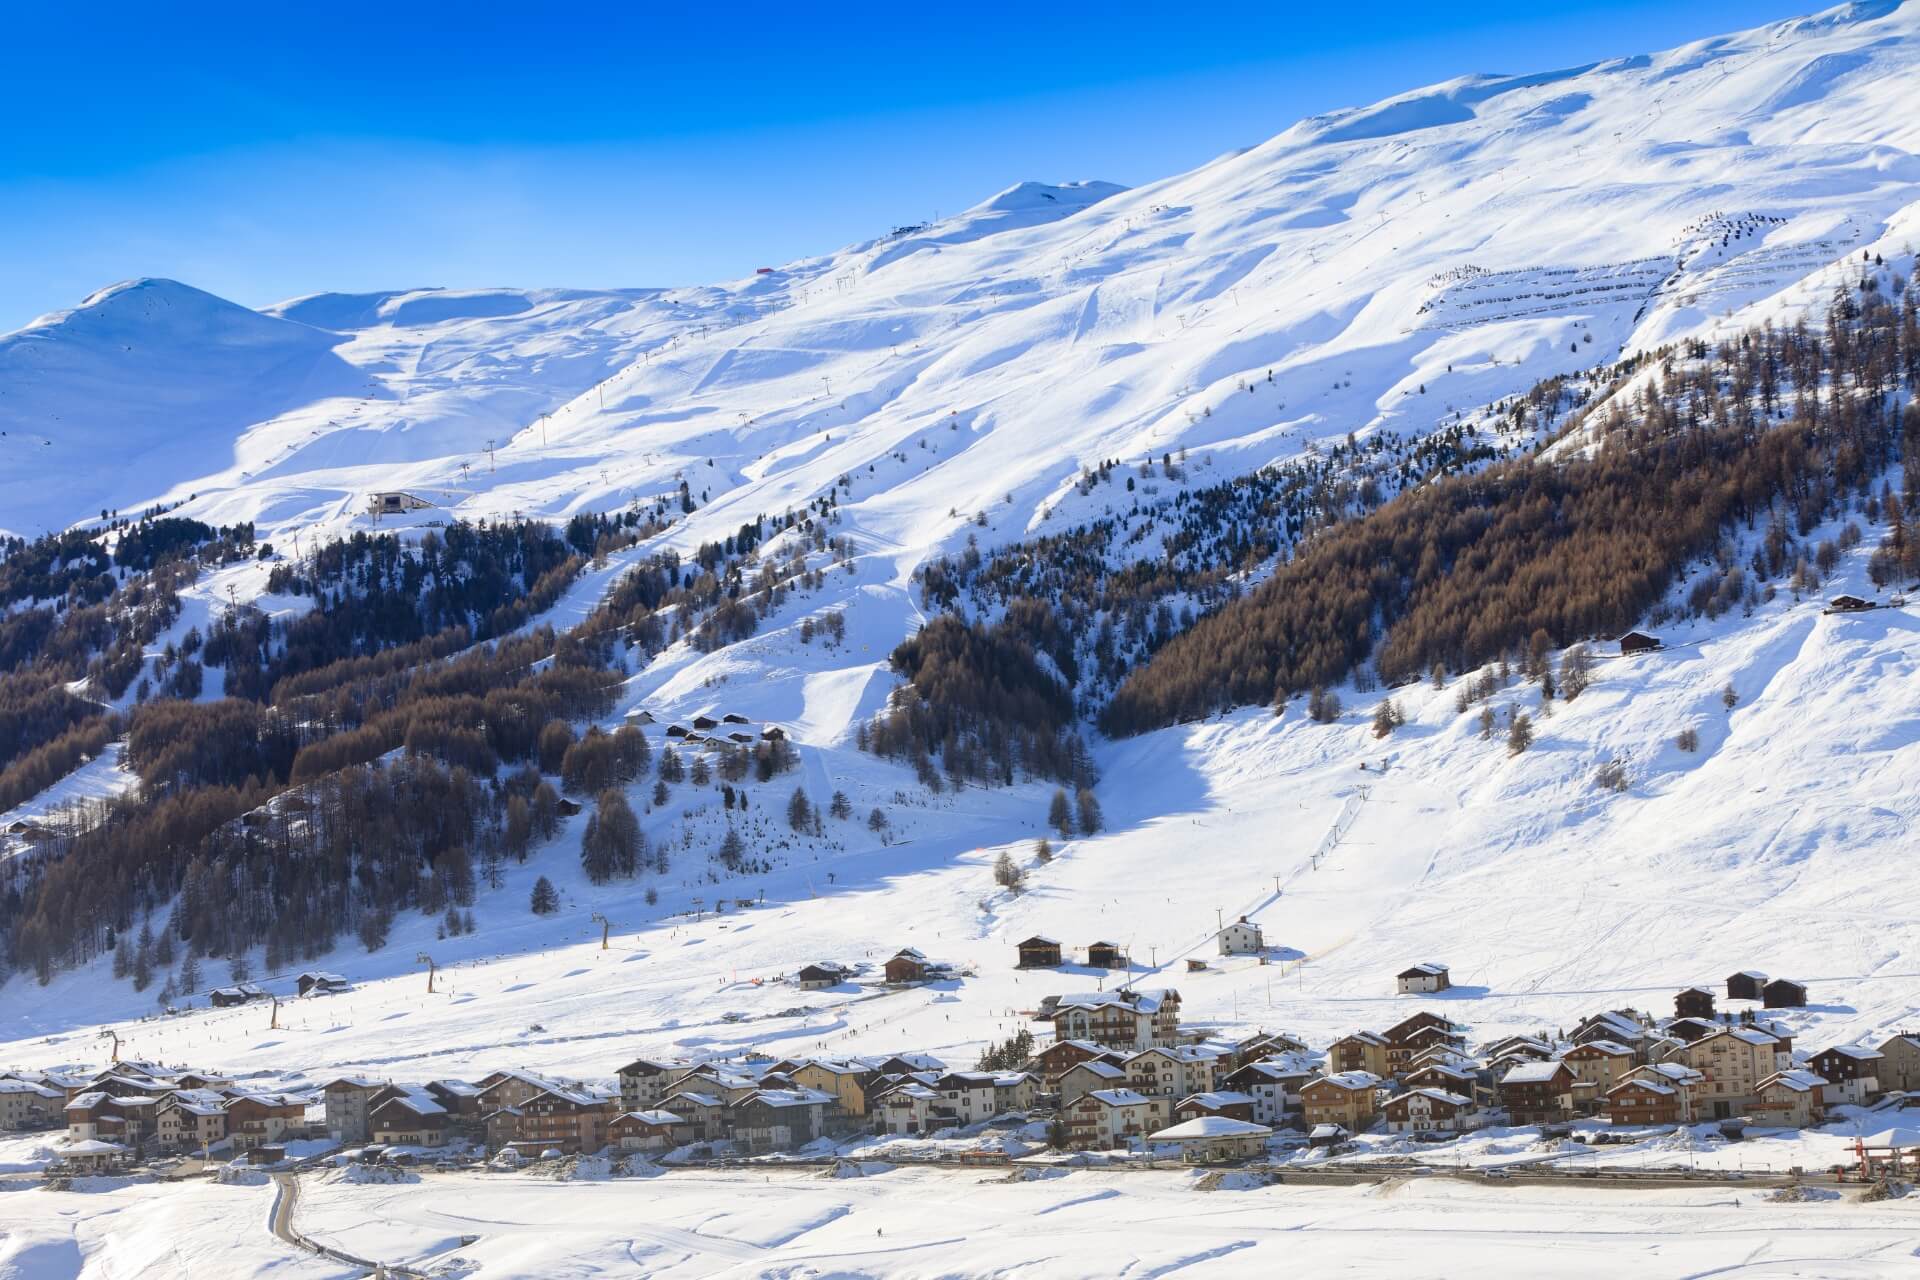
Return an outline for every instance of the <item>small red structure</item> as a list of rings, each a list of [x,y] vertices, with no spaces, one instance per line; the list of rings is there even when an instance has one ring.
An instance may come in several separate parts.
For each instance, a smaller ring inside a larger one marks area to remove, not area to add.
[[[756,275],[761,275],[772,274],[775,269],[770,267],[761,267],[756,269]]]

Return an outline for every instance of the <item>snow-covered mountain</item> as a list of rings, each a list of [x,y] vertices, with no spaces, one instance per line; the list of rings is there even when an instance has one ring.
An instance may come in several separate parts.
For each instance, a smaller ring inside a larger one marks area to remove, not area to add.
[[[1389,973],[1414,959],[1450,959],[1463,989],[1453,1015],[1483,1028],[1530,1029],[1754,965],[1816,979],[1821,1037],[1878,1031],[1919,1009],[1920,908],[1899,870],[1920,804],[1901,783],[1920,763],[1912,724],[1920,639],[1903,612],[1840,620],[1787,600],[1674,635],[1669,664],[1606,663],[1596,689],[1541,728],[1541,747],[1513,761],[1486,750],[1447,692],[1407,694],[1410,725],[1385,754],[1356,718],[1332,730],[1256,711],[1100,748],[1111,834],[1074,842],[1017,902],[995,894],[988,867],[1001,846],[1025,853],[1046,807],[1043,788],[925,796],[907,771],[852,750],[851,727],[885,701],[887,650],[924,619],[910,574],[935,555],[1010,542],[1098,514],[1115,499],[1076,483],[1086,467],[1189,451],[1186,484],[1211,483],[1371,431],[1411,432],[1627,352],[1816,312],[1864,253],[1910,276],[1920,221],[1920,4],[1870,2],[1662,53],[1533,76],[1477,75],[1303,122],[1267,142],[1143,188],[1022,183],[960,215],[702,289],[318,294],[253,313],[164,280],[117,286],[0,342],[0,526],[25,534],[164,498],[213,523],[253,519],[277,546],[365,529],[364,494],[402,488],[442,505],[421,519],[603,511],[688,486],[698,508],[666,533],[588,573],[555,613],[576,620],[628,563],[665,546],[685,551],[836,489],[855,568],[748,640],[707,653],[676,644],[634,677],[621,702],[676,716],[729,709],[793,728],[811,791],[895,811],[896,844],[851,835],[757,884],[778,907],[743,923],[661,924],[711,885],[668,884],[656,909],[631,889],[586,886],[565,835],[485,904],[480,936],[434,944],[442,963],[461,963],[454,1002],[423,1017],[405,968],[434,924],[404,921],[386,951],[350,960],[360,993],[263,1041],[253,1015],[212,1014],[147,1030],[131,1051],[238,1067],[439,1072],[507,1064],[610,1070],[621,1053],[924,1047],[960,1059],[1047,991],[1004,961],[1017,936],[1111,937],[1167,967],[1206,941],[1219,911],[1248,912],[1310,961],[1281,984],[1251,964],[1180,982],[1192,1019],[1291,1025],[1320,1039],[1386,1017]],[[760,982],[796,965],[909,944],[979,968],[956,1000],[916,996],[882,1018],[824,998],[808,1018],[774,1020],[798,994]],[[149,1002],[78,974],[0,993],[37,1035],[131,1014]],[[544,871],[561,883],[570,909],[551,921],[526,916],[527,883]],[[86,1056],[88,1031],[0,1051],[48,1063]],[[197,586],[205,601],[264,588],[265,569],[240,566]],[[802,645],[803,616],[844,610],[849,644]],[[597,908],[630,934],[627,952],[599,954],[583,942]],[[1594,790],[1598,762],[1635,761],[1629,794]],[[1862,585],[1868,544],[1833,579]],[[1697,757],[1669,744],[1691,726],[1704,744]]]

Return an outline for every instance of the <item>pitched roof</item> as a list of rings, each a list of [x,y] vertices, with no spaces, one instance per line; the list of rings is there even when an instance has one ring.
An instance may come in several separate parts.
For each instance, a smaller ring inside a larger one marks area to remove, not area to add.
[[[1397,976],[1403,978],[1422,976],[1438,976],[1448,973],[1449,969],[1446,964],[1437,962],[1419,962],[1400,972]]]
[[[1375,1088],[1383,1083],[1382,1078],[1371,1072],[1360,1070],[1352,1070],[1331,1074],[1309,1082],[1304,1087],[1310,1088],[1323,1084],[1330,1084],[1349,1091],[1356,1091]]]
[[[1561,1060],[1549,1060],[1542,1062],[1527,1062],[1518,1064],[1506,1073],[1502,1080],[1502,1084],[1516,1084],[1549,1083],[1561,1072],[1571,1072]]]
[[[1142,1095],[1131,1089],[1118,1088],[1092,1091],[1086,1095],[1108,1106],[1124,1106],[1145,1104],[1148,1100]]]
[[[1148,1136],[1148,1142],[1169,1142],[1198,1139],[1230,1137],[1270,1137],[1273,1131],[1269,1126],[1218,1115],[1202,1115],[1156,1132]]]
[[[1472,1105],[1470,1099],[1447,1090],[1429,1087],[1417,1087],[1408,1090],[1389,1101],[1389,1105],[1413,1096],[1421,1096],[1453,1107],[1464,1107]]]

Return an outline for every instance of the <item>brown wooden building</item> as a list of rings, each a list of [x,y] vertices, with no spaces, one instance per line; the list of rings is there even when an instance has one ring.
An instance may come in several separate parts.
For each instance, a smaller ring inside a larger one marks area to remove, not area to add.
[[[1018,968],[1045,968],[1058,967],[1063,963],[1062,944],[1057,940],[1041,935],[1035,935],[1017,944]]]

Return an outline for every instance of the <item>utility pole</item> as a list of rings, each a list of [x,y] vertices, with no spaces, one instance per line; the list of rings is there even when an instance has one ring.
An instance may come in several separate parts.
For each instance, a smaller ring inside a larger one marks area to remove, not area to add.
[[[435,963],[427,953],[421,952],[417,954],[416,962],[425,964],[428,968],[428,979],[427,990],[429,994],[435,993],[434,980],[436,969]]]
[[[600,924],[602,928],[602,951],[608,949],[608,936],[611,922],[602,914],[597,912],[592,914],[590,918],[592,922]]]
[[[489,458],[489,473],[495,472],[495,439],[489,438],[486,442],[486,448]]]

